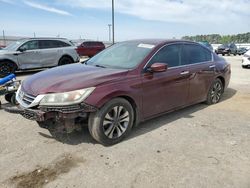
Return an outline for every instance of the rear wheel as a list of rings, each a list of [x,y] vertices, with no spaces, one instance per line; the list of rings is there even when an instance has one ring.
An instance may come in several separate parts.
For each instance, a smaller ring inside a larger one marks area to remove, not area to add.
[[[223,93],[224,89],[223,85],[220,79],[218,77],[213,83],[210,88],[208,93],[206,103],[210,105],[213,104],[215,104],[219,102]]]
[[[242,68],[248,68],[248,66],[246,65],[242,65]]]
[[[0,77],[4,77],[12,73],[15,73],[16,69],[16,65],[13,63],[9,61],[2,61],[4,62],[0,62]]]
[[[124,139],[128,134],[130,132],[133,125],[134,119],[134,112],[133,108],[130,103],[126,100],[122,98],[115,98],[107,103],[98,111],[94,113],[90,114],[88,126],[89,130],[90,133],[95,140],[104,145],[112,145],[117,143]]]
[[[58,66],[59,65],[60,66],[69,64],[73,63],[73,60],[69,57],[65,56],[63,57],[59,60]]]

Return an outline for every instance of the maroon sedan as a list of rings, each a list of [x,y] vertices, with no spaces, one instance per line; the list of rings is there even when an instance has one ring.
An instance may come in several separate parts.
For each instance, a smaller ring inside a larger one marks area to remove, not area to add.
[[[95,55],[101,51],[105,49],[105,44],[104,46],[103,42],[93,41],[86,41],[81,44],[82,45],[77,46],[76,50],[79,55],[82,56],[87,56],[91,57]]]
[[[227,62],[205,47],[197,43],[180,40],[134,40],[119,43],[114,45],[98,54],[83,64],[73,64],[55,68],[38,73],[30,77],[23,82],[17,93],[17,100],[20,106],[6,110],[12,112],[19,113],[29,119],[37,121],[41,127],[49,129],[51,133],[60,132],[71,132],[87,123],[90,133],[95,140],[105,145],[111,145],[119,142],[127,136],[133,126],[141,122],[168,112],[182,108],[196,103],[205,102],[208,104],[214,104],[218,102],[229,83],[231,71],[230,66]]]

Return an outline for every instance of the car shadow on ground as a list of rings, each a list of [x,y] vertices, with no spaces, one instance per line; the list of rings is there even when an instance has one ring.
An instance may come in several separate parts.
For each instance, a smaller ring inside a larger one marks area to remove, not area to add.
[[[139,124],[138,126],[133,128],[130,134],[124,141],[134,138],[152,131],[159,128],[163,126],[168,126],[168,124],[177,120],[181,118],[191,118],[195,117],[192,114],[209,106],[203,103],[198,103],[200,104],[193,105],[173,112],[157,117]],[[58,137],[56,138],[52,136],[48,133],[49,134],[46,134],[39,132],[40,135],[47,138],[54,139],[61,142],[65,144],[73,145],[77,145],[83,143],[87,143],[98,144],[90,135],[87,126],[84,126],[82,131],[70,133],[71,134],[62,134]],[[228,88],[223,95],[223,96],[220,102],[223,102],[233,97],[237,92],[235,89],[229,88]]]
[[[30,76],[37,73],[48,69],[45,68],[43,69],[35,69],[23,71],[19,71],[14,74],[17,76],[17,78],[21,76]]]
[[[166,125],[181,118],[192,118],[194,117],[192,114],[203,109],[208,108],[206,107],[210,106],[204,103],[200,103],[172,112],[166,114],[152,119],[144,122],[140,124],[136,127],[134,129],[131,133],[129,137],[126,139],[130,139],[147,133],[163,126],[168,126]],[[233,97],[237,92],[235,89],[229,88],[224,92],[224,93],[220,101],[220,103],[221,103]]]

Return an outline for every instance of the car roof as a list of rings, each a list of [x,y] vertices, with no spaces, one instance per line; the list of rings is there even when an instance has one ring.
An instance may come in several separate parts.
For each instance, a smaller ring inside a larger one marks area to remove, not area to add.
[[[48,37],[39,37],[35,38],[23,38],[19,40],[63,40],[66,41],[64,40],[69,41],[68,39],[64,38],[49,37]]]
[[[145,43],[155,45],[157,45],[171,43],[179,42],[183,42],[196,43],[191,41],[186,40],[176,39],[138,39],[134,40],[124,41],[125,42],[132,42]]]

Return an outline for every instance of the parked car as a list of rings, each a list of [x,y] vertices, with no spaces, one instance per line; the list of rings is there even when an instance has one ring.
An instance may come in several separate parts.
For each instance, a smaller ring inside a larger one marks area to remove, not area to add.
[[[230,43],[228,44],[224,44],[219,46],[215,51],[216,54],[222,54],[224,56],[225,54],[229,55],[234,54],[232,55],[237,55],[237,47],[234,43]]]
[[[110,145],[118,143],[128,135],[132,127],[141,122],[174,110],[205,101],[208,104],[214,104],[220,101],[222,95],[229,83],[231,71],[230,66],[224,59],[219,57],[205,47],[197,43],[180,40],[151,40],[135,40],[118,43],[106,49],[88,60],[83,64],[77,64],[54,68],[33,75],[26,79],[18,90],[16,99],[19,103],[18,107],[7,108],[6,110],[13,113],[19,113],[26,118],[37,121],[40,126],[49,130],[53,135],[63,130],[68,133],[81,126],[86,122],[93,138],[104,145]]]
[[[93,41],[86,41],[82,43],[78,46],[77,47],[77,51],[80,56],[87,56],[91,57],[95,55],[101,51],[105,49],[105,44],[104,46],[103,42]]]
[[[243,55],[242,62],[242,68],[245,68],[250,67],[250,50],[249,50]]]
[[[79,57],[74,47],[68,40],[60,38],[31,38],[27,39],[23,39],[15,42],[7,46],[7,47],[0,51],[0,76],[4,76],[13,73],[17,70],[24,70],[37,68],[52,67],[60,65],[70,64],[79,61]]]
[[[212,46],[209,42],[205,41],[201,41],[203,42],[197,42],[202,45],[203,45],[212,51],[213,51],[213,47]]]
[[[1,50],[7,46],[1,45],[0,46],[0,50]]]
[[[246,53],[248,50],[246,48],[242,47],[240,48],[238,48],[237,53],[238,55],[242,55]]]

